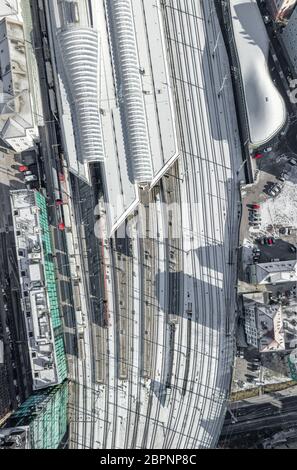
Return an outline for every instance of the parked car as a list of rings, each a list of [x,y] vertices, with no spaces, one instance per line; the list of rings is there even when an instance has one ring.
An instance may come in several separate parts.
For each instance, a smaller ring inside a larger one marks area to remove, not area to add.
[[[267,153],[272,151],[272,147],[267,147],[262,150],[264,151],[262,152]]]
[[[278,178],[281,182],[285,182],[288,178],[288,176],[287,172],[283,171]]]
[[[272,189],[271,188],[268,192],[268,196],[269,195],[273,197],[274,197],[278,194]]]
[[[249,216],[249,220],[251,221],[255,221],[260,219],[262,218],[258,215],[256,214],[252,214]]]
[[[252,209],[256,210],[260,209],[260,205],[256,203],[253,203],[252,205]]]
[[[289,246],[290,251],[296,253],[296,246],[292,245]]]
[[[296,166],[297,164],[297,160],[295,158],[291,158],[290,160],[289,158],[289,164],[293,166]]]
[[[285,227],[281,227],[279,230],[279,233],[283,235],[291,235],[292,231],[290,228]]]
[[[259,159],[263,157],[263,154],[259,153],[257,153],[252,157],[255,159]]]

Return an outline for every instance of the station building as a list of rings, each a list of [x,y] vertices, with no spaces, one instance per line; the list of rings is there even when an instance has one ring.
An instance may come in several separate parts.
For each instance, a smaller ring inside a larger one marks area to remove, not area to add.
[[[21,152],[33,147],[35,140],[39,139],[37,120],[35,115],[28,68],[25,37],[23,23],[6,17],[0,21],[0,89],[2,98],[0,104],[0,136],[2,140],[16,152]]]

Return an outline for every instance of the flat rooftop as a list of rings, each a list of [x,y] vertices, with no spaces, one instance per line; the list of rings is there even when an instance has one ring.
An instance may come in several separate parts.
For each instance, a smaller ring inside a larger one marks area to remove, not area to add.
[[[1,84],[1,91],[4,95],[4,102],[0,106],[0,129],[2,134],[2,138],[20,137],[25,135],[27,129],[34,127],[34,122],[31,105],[30,90],[24,33],[23,23],[5,17],[0,23],[0,58]]]
[[[10,192],[11,202],[20,284],[21,306],[25,320],[30,359],[32,371],[33,389],[38,389],[59,383],[63,377],[61,373],[61,360],[60,355],[62,351],[57,351],[61,346],[54,333],[54,329],[61,325],[59,316],[58,305],[54,305],[56,293],[55,286],[55,280],[51,266],[51,253],[48,236],[44,230],[42,220],[44,216],[38,204],[38,199],[42,200],[42,196],[34,191],[21,190]]]
[[[256,0],[230,0],[230,10],[234,37],[240,69],[249,128],[250,140],[251,145],[256,148],[266,144],[271,140],[279,133],[286,123],[287,115],[285,104],[282,97],[275,86],[270,75],[268,67],[269,45],[269,38],[259,9]]]

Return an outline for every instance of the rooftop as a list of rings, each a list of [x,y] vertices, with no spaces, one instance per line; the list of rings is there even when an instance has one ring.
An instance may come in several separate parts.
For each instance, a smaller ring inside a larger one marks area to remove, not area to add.
[[[283,329],[282,312],[282,308],[280,304],[275,306],[258,306],[257,311],[258,316],[259,342],[259,348],[260,352],[266,352],[285,349],[285,338]]]
[[[0,431],[0,449],[26,449],[30,448],[29,439],[29,429],[26,425],[22,427],[17,427],[2,429]]]
[[[245,324],[245,330],[248,343],[258,348],[260,352],[268,352],[281,350],[285,350],[285,337],[283,325],[282,307],[280,304],[276,305],[266,305],[251,299],[247,296],[244,296]]]
[[[285,260],[287,261],[282,261],[267,263],[258,263],[255,268],[256,272],[256,280],[258,284],[272,284],[279,283],[292,282],[297,281],[297,269],[296,271],[297,264],[297,260]]]
[[[81,161],[96,161],[103,160],[103,147],[99,109],[99,64],[100,60],[99,55],[99,40],[97,31],[91,28],[84,28],[72,25],[68,25],[61,30],[58,35],[60,46],[64,60],[64,73],[66,78],[69,96],[73,110],[73,119],[75,131],[77,151]]]
[[[233,31],[240,69],[242,82],[245,98],[245,103],[249,127],[250,141],[251,145],[256,148],[266,144],[276,136],[284,126],[286,122],[287,116],[285,104],[282,97],[275,86],[270,75],[268,67],[269,45],[269,38],[260,12],[256,0],[230,0],[230,9],[232,20]]]
[[[30,90],[27,67],[26,51],[23,25],[19,22],[5,17],[0,23],[0,52],[1,90],[3,94],[3,101],[0,105],[0,125],[1,135],[4,140],[17,137],[21,137],[26,135],[26,129],[34,128],[34,122],[31,105]]]
[[[22,309],[25,319],[33,381],[33,388],[37,389],[56,384],[65,378],[66,367],[65,362],[63,341],[62,337],[55,334],[54,329],[61,327],[53,266],[51,248],[46,217],[46,212],[42,206],[44,199],[38,192],[22,190],[20,191],[11,191],[11,199],[15,237],[21,292],[21,299]]]
[[[81,166],[89,160],[84,147],[79,148],[75,128],[75,122],[71,120],[71,96],[69,83],[74,91],[70,68],[68,71],[69,78],[66,87],[61,78],[68,53],[65,47],[61,52],[60,44],[67,39],[67,47],[75,51],[75,31],[87,31],[95,38],[98,34],[99,52],[97,62],[93,54],[93,70],[98,66],[100,79],[98,89],[103,152],[95,158],[104,162],[101,166],[106,196],[109,227],[111,231],[116,230],[127,216],[135,209],[139,201],[138,183],[144,181],[154,185],[168,169],[179,155],[173,99],[173,95],[168,68],[164,26],[161,14],[154,1],[146,1],[141,9],[138,1],[125,2],[114,2],[114,10],[105,9],[104,2],[92,2],[93,25],[87,22],[84,12],[85,2],[78,2],[79,16],[80,20],[74,25],[69,17],[69,9],[62,0],[63,8],[59,8],[59,2],[54,0],[48,3],[52,26],[62,107],[62,130],[66,144],[66,153],[71,171],[82,177],[88,178],[88,171]],[[120,60],[115,60],[115,44],[118,36],[128,41],[133,49],[133,64],[123,56]],[[121,20],[126,15],[131,16],[132,11],[134,20],[132,25],[129,21],[129,31],[121,31]],[[87,57],[75,61],[75,54],[70,58],[76,68],[83,68]],[[110,24],[118,24],[114,35],[105,34]],[[134,138],[137,142],[133,152],[127,151]],[[128,112],[133,114],[128,126],[124,118]],[[139,110],[141,117],[141,127],[135,118]],[[90,64],[88,64],[87,73],[91,72]],[[91,136],[90,128],[85,130]],[[76,149],[74,143],[74,135],[76,139]],[[149,138],[143,138],[147,133]],[[89,39],[87,45],[91,46]]]

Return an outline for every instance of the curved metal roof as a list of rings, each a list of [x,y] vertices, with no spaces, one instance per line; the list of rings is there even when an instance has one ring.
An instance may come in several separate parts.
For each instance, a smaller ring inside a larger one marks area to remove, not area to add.
[[[103,160],[104,155],[99,108],[99,75],[98,71],[99,55],[98,33],[94,29],[88,28],[75,27],[71,26],[64,29],[59,33],[59,41],[64,61],[64,72],[67,79],[68,91],[71,96],[72,105],[76,111],[73,114],[77,149],[82,161]]]
[[[135,35],[132,10],[130,0],[114,0],[109,4],[110,22],[115,63],[118,85],[120,92],[120,102],[122,109],[122,115],[124,131],[124,136],[127,144],[128,156],[128,165],[133,176],[134,181],[139,183],[152,181],[152,166],[150,150],[144,106]]]
[[[251,144],[255,147],[259,147],[266,144],[277,135],[286,123],[287,114],[285,104],[282,97],[276,88],[272,80],[268,67],[269,43],[269,38],[258,7],[256,0],[230,0],[230,9],[235,43],[237,50],[245,99]]]

